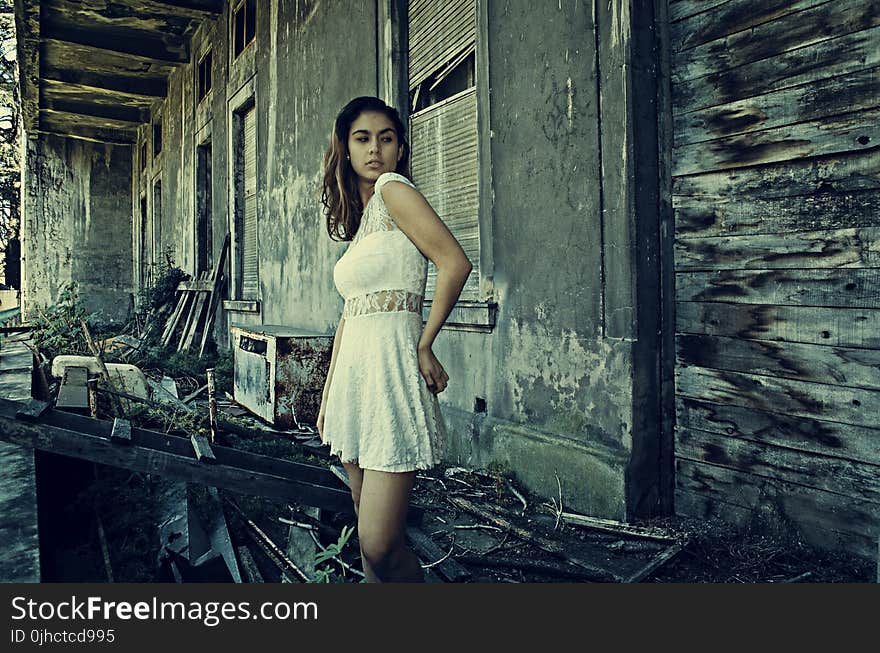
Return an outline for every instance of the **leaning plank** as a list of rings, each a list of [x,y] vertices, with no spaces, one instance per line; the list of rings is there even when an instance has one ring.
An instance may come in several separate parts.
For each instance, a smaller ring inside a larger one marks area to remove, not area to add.
[[[716,138],[748,133],[811,121],[822,120],[841,114],[875,108],[880,102],[880,79],[877,69],[859,71],[827,79],[820,79],[809,84],[780,90],[675,116],[673,120],[676,147],[711,140]]]
[[[198,292],[194,307],[192,314],[192,318],[182,337],[177,351],[188,351],[192,346],[194,340],[200,332],[199,327],[204,325],[206,320],[203,316],[205,311],[206,301],[210,304],[210,299],[205,292]]]
[[[212,285],[204,327],[198,354],[200,358],[203,355],[207,342],[211,334],[216,313],[226,281],[226,271],[228,254],[230,246],[230,234],[227,232],[218,262],[213,274]]]
[[[822,383],[832,382],[836,385],[876,390],[880,390],[880,350],[835,347],[819,345],[707,335],[677,335],[676,340],[677,363],[682,366],[686,365],[756,374]]]
[[[692,429],[720,434],[733,438],[740,438],[791,449],[807,456],[811,454],[857,461],[880,466],[880,428],[869,428],[803,417],[795,417],[748,407],[702,401],[680,396],[676,398],[676,424],[682,429]]]
[[[714,170],[738,168],[846,152],[854,152],[873,147],[880,139],[880,109],[870,109],[818,120],[751,133],[721,138],[674,148],[672,175],[696,174]]]
[[[182,291],[178,291],[176,295],[176,302],[175,307],[172,313],[169,317],[164,328],[160,338],[160,343],[166,347],[170,339],[177,326],[185,307],[189,300],[189,293]]]
[[[564,521],[598,531],[614,534],[666,542],[677,541],[677,538],[660,528],[640,526],[624,523],[614,520],[598,518],[574,513],[562,512],[561,516]]]
[[[880,508],[880,466],[837,458],[805,455],[803,452],[758,442],[690,429],[680,429],[676,430],[675,449],[678,458],[713,464],[764,477],[772,477],[780,480],[855,499],[876,502]]]
[[[677,238],[675,242],[675,265],[677,271],[691,270],[817,268],[849,268],[880,267],[880,227],[859,229],[854,228],[774,234],[767,234],[702,238]]]
[[[676,292],[678,301],[696,301],[857,308],[875,308],[880,306],[880,268],[863,269],[755,270],[692,271],[676,273]]]
[[[440,560],[432,569],[445,580],[449,582],[463,582],[471,577],[471,572],[451,557],[444,558],[445,554],[423,530],[413,526],[406,528],[406,536],[417,555],[425,562],[429,563]]]
[[[880,410],[880,391],[857,389],[828,384],[797,381],[744,373],[688,367],[676,370],[676,389],[680,396],[716,403],[729,404],[761,410],[875,428]]]
[[[513,524],[507,519],[469,501],[460,497],[450,496],[446,498],[456,507],[496,525],[512,533],[521,539],[528,541],[559,558],[567,561],[594,575],[594,580],[604,582],[620,582],[621,578],[609,570],[600,568],[576,557],[569,555],[559,543],[537,535]]]
[[[682,197],[677,200],[675,211],[676,238],[688,238],[761,234],[774,235],[785,235],[797,232],[829,231],[839,229],[867,229],[880,227],[880,193],[877,188],[835,192],[830,182],[826,185],[817,180],[815,189],[823,192],[811,192],[802,196],[770,198],[735,196]],[[867,179],[864,169],[859,178]]]
[[[880,33],[880,26],[847,34],[783,53],[776,56],[751,62],[734,68],[687,80],[678,80],[672,98],[673,113],[678,114],[754,96],[771,91],[811,83],[818,79],[828,78],[880,65],[880,49],[877,44]]]
[[[825,492],[776,479],[742,472],[714,465],[680,459],[676,461],[676,510],[680,515],[701,518],[720,518],[744,526],[757,518],[791,524],[798,528],[800,535],[808,544],[828,549],[842,548],[865,557],[873,553],[876,543],[871,534],[877,533],[880,526],[880,514],[876,503]]]
[[[730,0],[722,3],[715,2],[711,3],[702,2],[678,3],[669,9],[673,16],[681,16],[686,9],[680,4],[691,5],[687,10],[695,13],[670,25],[670,38],[673,50],[678,51],[695,47],[780,18],[789,14],[826,2],[828,0],[765,0],[759,4],[751,0]],[[707,5],[719,5],[708,10]]]
[[[751,304],[737,304],[721,302],[677,302],[676,307],[676,331],[680,333],[697,333],[747,338],[821,344],[832,346],[880,349],[880,310],[867,308],[863,309],[785,306]]]
[[[673,54],[673,82],[704,76],[738,67],[748,63],[773,57],[783,53],[836,37],[880,25],[880,13],[872,2],[856,3],[826,2],[815,7],[787,15],[781,18],[678,53]]]

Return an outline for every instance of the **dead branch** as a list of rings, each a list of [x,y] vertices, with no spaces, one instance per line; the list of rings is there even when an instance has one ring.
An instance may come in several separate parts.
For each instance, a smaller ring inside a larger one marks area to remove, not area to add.
[[[620,535],[625,535],[655,540],[665,542],[677,542],[677,538],[658,528],[627,524],[614,520],[598,518],[562,511],[561,516],[568,523],[579,525],[595,530]]]
[[[576,568],[568,568],[540,562],[516,558],[497,559],[479,556],[464,555],[455,557],[459,562],[473,567],[494,568],[510,568],[533,573],[586,581],[596,581],[595,575]]]
[[[81,319],[80,322],[88,347],[96,361],[103,377],[111,390],[116,390],[115,385],[103,360],[101,354],[98,350],[92,338],[85,320]],[[127,417],[123,408],[122,403],[117,396],[112,396],[114,408],[120,416]]]
[[[206,383],[188,395],[182,400],[184,404],[187,404],[197,397],[209,387]]]
[[[517,490],[513,484],[509,479],[505,479],[506,486],[523,505],[521,515],[524,515],[526,510],[527,510],[528,504],[526,500],[522,494]]]
[[[618,582],[622,579],[608,570],[599,568],[575,557],[568,555],[560,544],[530,532],[513,524],[508,520],[498,515],[492,514],[487,510],[459,497],[449,496],[448,499],[454,506],[480,517],[485,520],[493,523],[509,531],[521,539],[529,541],[543,550],[571,563],[592,574],[595,580]]]

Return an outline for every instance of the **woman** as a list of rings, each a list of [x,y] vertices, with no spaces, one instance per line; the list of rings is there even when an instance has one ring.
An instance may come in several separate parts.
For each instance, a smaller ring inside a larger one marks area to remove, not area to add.
[[[436,396],[446,388],[449,377],[432,351],[433,341],[459,296],[472,267],[460,245],[408,177],[408,151],[405,128],[396,110],[374,97],[358,97],[345,106],[337,116],[325,159],[322,197],[330,238],[351,242],[334,269],[334,283],[346,302],[336,333],[317,424],[321,438],[341,460],[347,472],[358,523],[358,533],[365,576],[369,582],[420,582],[425,579],[418,559],[406,545],[404,533],[406,512],[417,469],[427,469],[441,461],[444,428]],[[437,267],[436,288],[427,322],[422,327],[422,306],[429,258]]]

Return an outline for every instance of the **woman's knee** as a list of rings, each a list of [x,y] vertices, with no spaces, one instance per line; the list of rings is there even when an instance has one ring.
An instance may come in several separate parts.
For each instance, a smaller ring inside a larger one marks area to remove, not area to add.
[[[360,546],[363,557],[377,575],[381,577],[394,569],[397,564],[401,543],[399,539],[393,539],[382,536],[365,533],[359,533]]]

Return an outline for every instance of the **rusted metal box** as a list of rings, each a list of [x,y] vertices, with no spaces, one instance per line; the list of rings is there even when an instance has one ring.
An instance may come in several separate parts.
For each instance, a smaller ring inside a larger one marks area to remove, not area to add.
[[[231,326],[234,369],[234,401],[278,428],[294,428],[299,424],[315,425],[324,384],[329,368],[332,350],[333,336],[309,332],[284,325]]]

